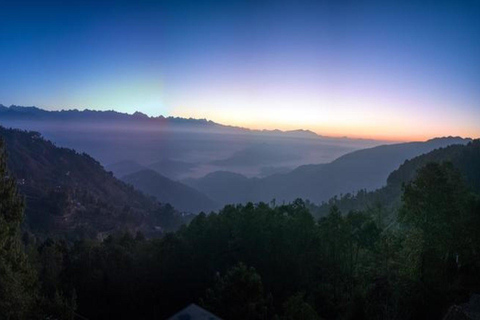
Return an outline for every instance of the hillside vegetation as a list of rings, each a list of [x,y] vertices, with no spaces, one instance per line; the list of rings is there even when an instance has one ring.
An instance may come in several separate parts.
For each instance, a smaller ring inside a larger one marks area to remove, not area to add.
[[[159,239],[148,240],[140,233],[115,233],[100,241],[85,240],[74,242],[24,237],[24,242],[31,265],[28,270],[39,277],[23,278],[33,291],[17,291],[17,296],[30,303],[8,306],[11,314],[16,316],[35,315],[41,318],[57,318],[74,319],[77,315],[90,319],[119,318],[166,318],[193,301],[224,319],[241,320],[284,319],[441,319],[452,304],[461,304],[480,289],[480,233],[480,198],[477,185],[480,168],[480,141],[476,140],[466,146],[454,146],[438,150],[408,162],[391,175],[390,184],[399,190],[398,214],[387,222],[373,210],[341,210],[335,205],[330,206],[328,214],[319,219],[313,218],[307,204],[299,199],[287,205],[264,204],[228,205],[217,213],[197,215],[188,225]],[[13,265],[3,254],[0,260],[4,265]],[[14,231],[9,237],[18,241],[20,235]],[[12,224],[11,230],[18,230],[18,218]],[[17,289],[11,286],[4,289],[7,294]],[[17,217],[21,217],[21,207],[16,206]],[[457,307],[458,312],[466,316],[465,309]],[[383,204],[390,206],[386,197]]]
[[[480,140],[474,140],[466,145],[453,145],[436,149],[428,153],[406,161],[398,168],[391,173],[388,177],[386,186],[374,191],[361,190],[354,193],[348,193],[334,197],[318,206],[312,203],[308,203],[310,208],[316,217],[324,216],[335,206],[346,212],[353,210],[368,210],[374,212],[378,215],[383,215],[386,219],[394,218],[400,205],[402,190],[403,186],[413,180],[420,169],[428,163],[433,162],[441,163],[444,162],[450,162],[459,172],[468,184],[472,191],[480,194]]]
[[[123,229],[142,230],[148,234],[159,232],[154,226],[162,227],[160,221],[170,228],[176,228],[181,221],[179,215],[173,210],[146,196],[114,177],[95,160],[86,154],[80,154],[70,149],[56,147],[53,143],[42,138],[39,133],[0,128],[0,136],[4,141],[8,159],[8,166],[11,173],[17,180],[19,191],[26,198],[25,218],[25,227],[35,233],[48,235],[57,234],[66,234],[70,237],[93,237]]]

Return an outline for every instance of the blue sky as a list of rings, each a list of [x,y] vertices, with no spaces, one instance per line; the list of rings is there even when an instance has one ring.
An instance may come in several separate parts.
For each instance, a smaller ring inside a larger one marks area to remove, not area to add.
[[[142,111],[150,115],[169,115],[206,118],[223,123],[256,128],[309,129],[322,134],[399,139],[422,139],[442,135],[480,136],[480,1],[233,1],[180,1],[52,2],[1,2],[0,7],[0,103],[37,106],[49,109],[77,108],[112,109],[124,112]]]

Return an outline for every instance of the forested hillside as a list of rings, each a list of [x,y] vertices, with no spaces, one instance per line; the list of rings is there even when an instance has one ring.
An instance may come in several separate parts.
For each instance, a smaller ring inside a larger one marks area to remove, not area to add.
[[[395,186],[399,180],[406,182],[399,195],[398,214],[387,223],[378,212],[370,210],[341,210],[333,204],[325,216],[317,220],[311,215],[308,205],[299,199],[288,205],[268,205],[264,203],[228,206],[216,213],[198,215],[185,227],[160,239],[148,240],[140,233],[115,233],[100,241],[85,240],[73,242],[27,237],[23,239],[30,263],[29,272],[39,277],[23,278],[34,290],[17,293],[29,304],[8,306],[13,315],[35,314],[50,318],[125,319],[166,318],[192,302],[225,319],[441,319],[453,303],[459,305],[455,310],[467,316],[461,306],[471,295],[480,291],[480,233],[480,198],[476,182],[480,171],[479,140],[468,145],[444,148],[408,162],[391,175],[390,184]],[[0,263],[12,263],[2,254]],[[21,206],[15,206],[17,214],[21,219]],[[11,239],[21,236],[16,232],[12,232]],[[7,287],[5,292],[11,292],[16,287]]]
[[[359,190],[358,192],[345,194],[336,196],[318,206],[309,202],[309,206],[314,216],[319,217],[325,216],[333,206],[339,207],[342,211],[359,210],[368,210],[383,216],[387,219],[394,218],[400,203],[403,185],[414,179],[419,169],[430,162],[451,162],[460,173],[467,183],[470,189],[476,193],[480,193],[480,140],[476,139],[466,145],[453,145],[436,149],[428,153],[406,161],[397,169],[391,173],[388,177],[386,186],[374,191]]]
[[[141,230],[148,234],[158,233],[160,229],[154,226],[176,228],[181,222],[181,217],[171,208],[159,204],[152,198],[147,197],[105,171],[97,161],[85,154],[80,154],[70,149],[57,147],[49,141],[43,139],[39,133],[5,129],[0,127],[0,136],[4,141],[8,159],[8,166],[12,175],[16,178],[20,193],[26,197],[26,212],[25,228],[35,233],[48,235],[63,234],[73,238],[78,237],[92,237],[122,229]]]

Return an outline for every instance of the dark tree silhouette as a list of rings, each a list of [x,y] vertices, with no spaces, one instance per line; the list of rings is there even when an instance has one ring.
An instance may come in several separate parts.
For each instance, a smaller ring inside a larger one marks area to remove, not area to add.
[[[22,197],[17,193],[16,182],[10,175],[7,170],[5,149],[3,140],[0,140],[0,314],[7,319],[23,319],[28,318],[35,301],[36,287],[35,274],[32,268],[29,266],[27,258],[23,250],[20,235],[20,225],[23,219],[23,212],[24,206]]]

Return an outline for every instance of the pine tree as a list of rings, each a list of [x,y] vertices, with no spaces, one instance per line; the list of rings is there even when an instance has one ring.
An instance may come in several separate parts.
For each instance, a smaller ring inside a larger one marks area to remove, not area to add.
[[[221,276],[217,273],[215,284],[213,288],[207,290],[206,297],[200,302],[204,307],[225,319],[243,319],[247,320],[266,319],[268,314],[268,308],[264,293],[263,285],[260,277],[253,267],[248,267],[241,263],[238,264],[229,269],[225,275]]]
[[[15,179],[9,175],[7,168],[4,142],[0,139],[0,313],[4,319],[24,319],[31,316],[29,314],[35,300],[35,290],[36,286],[35,273],[28,263],[27,258],[23,249],[20,236],[20,226],[23,219],[24,204],[23,199],[17,191]]]

